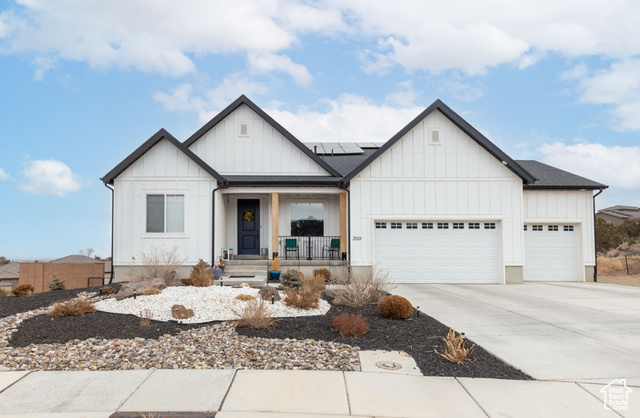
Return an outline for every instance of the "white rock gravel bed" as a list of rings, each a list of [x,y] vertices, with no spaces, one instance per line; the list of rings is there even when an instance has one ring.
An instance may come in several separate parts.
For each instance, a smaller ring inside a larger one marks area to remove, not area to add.
[[[114,298],[107,299],[100,301],[95,304],[97,310],[111,313],[128,314],[139,316],[143,315],[148,318],[160,321],[167,321],[172,320],[171,308],[175,305],[183,305],[186,309],[194,309],[194,316],[188,319],[180,320],[181,323],[190,324],[201,323],[222,320],[234,320],[239,318],[231,311],[231,307],[239,311],[247,303],[234,298],[240,294],[246,294],[259,298],[258,294],[259,290],[251,288],[236,288],[215,286],[203,287],[182,286],[178,287],[168,287],[159,294],[125,299],[118,301]],[[290,317],[324,315],[330,308],[329,302],[320,299],[318,308],[309,310],[302,310],[285,305],[282,301],[277,301],[273,304],[269,301],[265,301],[268,311],[275,317]]]
[[[168,369],[200,369],[211,368],[303,370],[325,370],[358,371],[360,367],[358,352],[359,348],[339,343],[311,340],[253,338],[237,335],[233,323],[221,323],[183,331],[176,335],[167,334],[157,339],[99,339],[75,340],[62,344],[33,344],[26,347],[9,347],[8,341],[22,321],[37,315],[46,314],[48,307],[0,318],[0,370],[122,370],[155,368]]]

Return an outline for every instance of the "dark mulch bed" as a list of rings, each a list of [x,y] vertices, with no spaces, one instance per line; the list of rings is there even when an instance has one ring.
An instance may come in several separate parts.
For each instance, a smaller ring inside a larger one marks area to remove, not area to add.
[[[530,380],[531,377],[519,371],[486,351],[482,347],[476,346],[471,355],[471,361],[462,365],[451,363],[435,353],[434,349],[441,353],[446,349],[443,337],[448,333],[448,327],[423,313],[416,317],[416,310],[409,320],[395,320],[382,318],[377,311],[377,307],[373,305],[362,309],[355,309],[333,306],[327,314],[323,316],[278,319],[274,328],[266,329],[236,328],[239,334],[253,337],[305,339],[312,339],[339,342],[359,347],[364,350],[397,350],[404,351],[411,355],[424,375]],[[370,325],[368,333],[357,337],[342,337],[332,328],[331,319],[342,312],[360,313],[366,318]],[[470,346],[473,342],[469,340],[466,346]]]
[[[175,335],[183,330],[205,326],[205,324],[184,325],[172,322],[151,321],[149,326],[140,326],[140,318],[135,316],[102,312],[96,312],[75,317],[58,317],[54,318],[47,315],[40,315],[24,320],[9,342],[11,346],[22,347],[33,344],[65,343],[72,340],[83,340],[91,338],[106,339],[132,339],[138,337],[148,339],[156,339],[165,334]]]
[[[75,297],[79,292],[99,292],[102,287],[95,287],[57,291],[51,291],[35,294],[31,296],[18,297],[10,296],[0,297],[0,318],[48,306],[54,302],[67,300]],[[121,284],[113,284],[110,286],[119,291]]]

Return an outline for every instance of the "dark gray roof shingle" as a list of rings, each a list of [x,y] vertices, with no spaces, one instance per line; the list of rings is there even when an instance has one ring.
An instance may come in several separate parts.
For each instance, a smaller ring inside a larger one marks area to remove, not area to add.
[[[538,179],[532,184],[525,184],[524,189],[542,189],[547,188],[570,189],[603,189],[608,187],[608,186],[548,165],[534,160],[517,160],[516,162],[526,170]]]

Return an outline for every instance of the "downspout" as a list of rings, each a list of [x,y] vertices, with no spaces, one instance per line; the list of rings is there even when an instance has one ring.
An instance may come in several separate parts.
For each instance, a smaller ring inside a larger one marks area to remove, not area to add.
[[[597,282],[597,259],[596,238],[596,220],[595,199],[596,197],[603,192],[603,189],[601,189],[594,195],[593,196],[593,211],[594,233],[594,274],[593,276],[594,282]]]
[[[214,188],[212,192],[212,238],[211,261],[211,266],[214,267],[216,263],[215,256],[215,194],[218,190],[222,189],[227,188],[227,185],[218,183],[218,187]]]
[[[348,188],[344,184],[340,184],[339,188],[346,191],[347,195],[347,239],[348,247],[347,256],[347,260],[350,266],[351,260],[351,246],[350,223],[351,219],[350,215],[351,211],[350,198],[350,192]]]
[[[111,265],[110,279],[108,284],[111,285],[113,281],[114,277],[114,260],[113,256],[114,240],[114,188],[110,187],[106,182],[104,187],[107,187],[111,192],[112,207],[111,208],[112,213],[111,214],[111,247],[110,251]]]

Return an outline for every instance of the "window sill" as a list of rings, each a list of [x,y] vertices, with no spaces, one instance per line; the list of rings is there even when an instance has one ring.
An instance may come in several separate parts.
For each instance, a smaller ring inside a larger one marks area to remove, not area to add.
[[[146,234],[142,236],[142,239],[155,239],[159,238],[184,239],[189,239],[188,235],[180,233],[181,234],[161,233],[155,233],[151,234]]]

